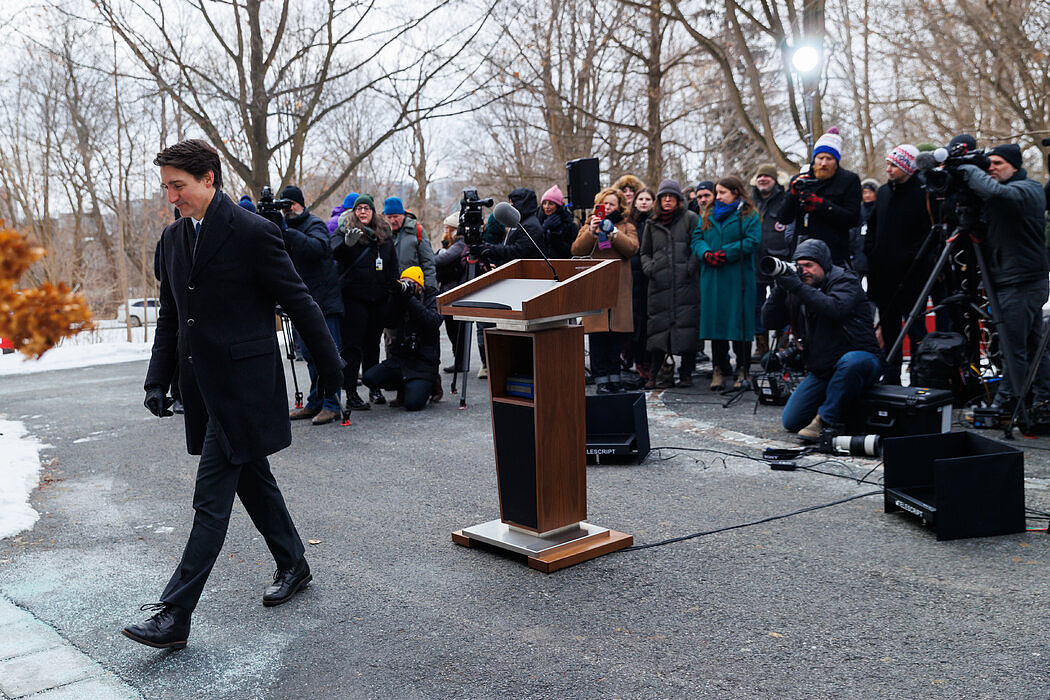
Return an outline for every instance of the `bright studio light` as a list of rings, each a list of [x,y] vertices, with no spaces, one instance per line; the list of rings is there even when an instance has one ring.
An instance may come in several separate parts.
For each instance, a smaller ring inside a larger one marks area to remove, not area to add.
[[[796,49],[793,54],[791,59],[794,69],[800,73],[804,74],[812,72],[819,65],[820,55],[816,48],[808,45],[804,45]]]

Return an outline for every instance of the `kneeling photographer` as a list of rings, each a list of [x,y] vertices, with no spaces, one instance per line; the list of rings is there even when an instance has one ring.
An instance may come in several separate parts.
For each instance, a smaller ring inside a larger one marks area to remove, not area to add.
[[[398,396],[391,406],[403,405],[408,411],[418,411],[426,406],[431,395],[440,362],[439,333],[443,318],[437,313],[436,289],[424,289],[424,275],[420,266],[412,266],[401,272],[401,278],[391,284],[391,295],[386,313],[385,327],[397,330],[397,334],[390,347],[387,359],[365,371],[362,381],[373,392],[381,390],[397,390]]]
[[[883,370],[883,360],[874,329],[872,307],[853,271],[832,264],[830,250],[824,241],[809,238],[799,244],[793,257],[798,267],[770,258],[763,259],[763,272],[774,276],[774,289],[761,310],[765,327],[780,328],[791,323],[799,339],[807,374],[790,396],[782,414],[782,426],[805,440],[820,440],[822,429],[839,424],[847,404],[856,399],[864,389],[877,381]]]

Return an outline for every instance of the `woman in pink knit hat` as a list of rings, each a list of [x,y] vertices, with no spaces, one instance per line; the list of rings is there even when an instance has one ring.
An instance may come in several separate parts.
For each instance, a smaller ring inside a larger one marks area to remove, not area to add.
[[[565,207],[563,195],[559,187],[555,185],[541,195],[541,205],[538,217],[543,229],[550,258],[571,258],[571,246],[576,237],[576,229],[571,212]]]

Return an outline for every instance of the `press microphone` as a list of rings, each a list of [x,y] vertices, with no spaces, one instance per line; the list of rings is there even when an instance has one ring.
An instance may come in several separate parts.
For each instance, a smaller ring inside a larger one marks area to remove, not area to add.
[[[494,217],[500,224],[509,229],[520,228],[533,244],[551,270],[553,277],[556,282],[561,282],[555,269],[542,249],[532,237],[527,230],[520,226],[521,215],[512,205],[507,202],[499,202],[493,209],[492,213]]]

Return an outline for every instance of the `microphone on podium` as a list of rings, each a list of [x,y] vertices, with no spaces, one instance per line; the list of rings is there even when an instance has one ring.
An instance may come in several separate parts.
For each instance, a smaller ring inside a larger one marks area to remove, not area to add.
[[[542,249],[525,228],[520,226],[521,215],[512,205],[507,202],[499,202],[493,209],[493,216],[500,224],[507,228],[520,228],[522,232],[526,235],[540,254],[552,272],[553,277],[556,282],[561,282],[555,269]]]

